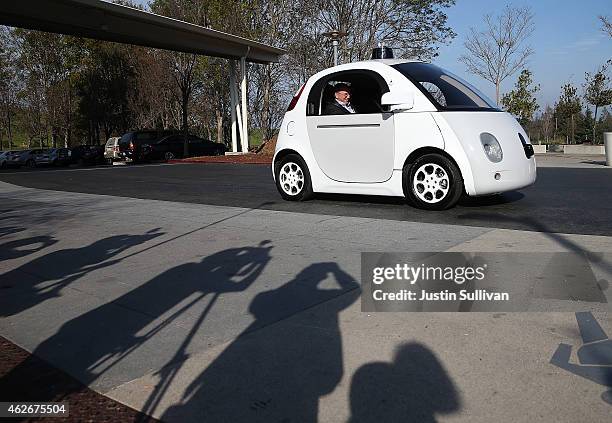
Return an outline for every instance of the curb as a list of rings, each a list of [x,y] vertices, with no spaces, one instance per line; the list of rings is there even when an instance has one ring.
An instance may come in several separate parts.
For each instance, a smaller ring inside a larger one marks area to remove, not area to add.
[[[177,164],[184,163],[211,164],[211,163],[234,164],[246,164],[271,165],[273,159],[258,159],[246,161],[242,161],[234,159],[234,158],[210,160],[211,159],[188,158],[190,159],[179,159],[169,160],[167,163]]]

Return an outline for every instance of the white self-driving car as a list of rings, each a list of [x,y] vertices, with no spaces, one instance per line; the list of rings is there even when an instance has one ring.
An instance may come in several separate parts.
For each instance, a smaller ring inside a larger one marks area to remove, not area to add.
[[[440,210],[453,207],[464,193],[470,196],[488,195],[521,188],[533,184],[536,178],[536,165],[531,144],[525,131],[511,115],[502,111],[476,89],[456,76],[430,63],[392,59],[382,59],[340,65],[315,74],[295,94],[284,117],[278,137],[272,167],[276,184],[281,196],[287,200],[306,200],[315,193],[335,193],[404,196],[415,206],[426,209]],[[339,84],[350,87],[351,106],[357,113],[326,114],[328,103],[336,101],[334,94]]]

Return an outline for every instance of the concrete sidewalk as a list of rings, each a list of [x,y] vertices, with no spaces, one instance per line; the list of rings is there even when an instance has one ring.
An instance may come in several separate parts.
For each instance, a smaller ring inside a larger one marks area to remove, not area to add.
[[[610,170],[612,168],[606,165],[606,160],[605,155],[581,155],[557,153],[548,153],[544,154],[536,154],[537,167],[552,167],[575,168],[597,168]]]
[[[559,343],[581,345],[574,313],[361,313],[359,299],[360,253],[364,251],[548,251],[602,252],[602,267],[596,270],[604,295],[612,301],[606,281],[611,281],[612,241],[609,237],[541,233],[191,204],[39,190],[0,184],[0,251],[3,273],[0,277],[0,334],[72,375],[98,392],[169,422],[370,421],[607,421],[612,408],[599,398],[606,388],[548,364]],[[607,333],[612,333],[607,304],[587,304]]]

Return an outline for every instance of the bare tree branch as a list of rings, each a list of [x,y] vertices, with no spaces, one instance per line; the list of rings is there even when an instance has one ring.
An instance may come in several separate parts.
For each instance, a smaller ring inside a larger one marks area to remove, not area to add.
[[[607,33],[611,38],[612,36],[612,21],[606,16],[599,16],[600,21],[601,19],[602,25],[602,30]]]
[[[480,31],[471,28],[464,42],[466,52],[458,59],[464,64],[469,72],[481,77],[495,85],[496,89],[496,100],[499,104],[500,96],[500,86],[503,81],[524,67],[528,59],[534,52],[529,46],[523,46],[534,30],[533,15],[530,8],[514,8],[507,6],[500,16],[485,15],[483,19],[485,23],[485,29]]]

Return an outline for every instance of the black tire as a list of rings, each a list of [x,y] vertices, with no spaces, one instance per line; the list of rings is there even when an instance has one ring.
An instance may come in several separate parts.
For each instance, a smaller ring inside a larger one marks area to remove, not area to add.
[[[407,200],[416,207],[427,210],[444,210],[454,207],[462,196],[464,188],[463,181],[460,171],[452,160],[440,154],[430,153],[420,157],[405,166],[403,172],[403,187]]]
[[[176,158],[174,154],[171,152],[169,151],[165,153],[164,156],[165,161],[175,160],[174,159]]]
[[[36,162],[33,160],[31,159],[27,161],[26,164],[27,167],[32,169],[36,167]]]
[[[308,168],[303,159],[298,154],[289,154],[275,164],[275,176],[277,188],[282,198],[288,201],[304,201],[313,197],[313,193],[311,180]]]

